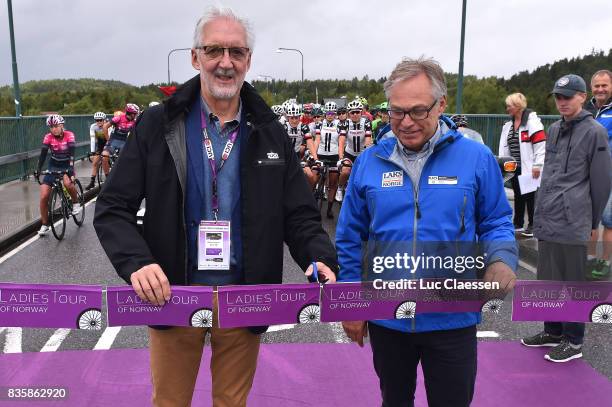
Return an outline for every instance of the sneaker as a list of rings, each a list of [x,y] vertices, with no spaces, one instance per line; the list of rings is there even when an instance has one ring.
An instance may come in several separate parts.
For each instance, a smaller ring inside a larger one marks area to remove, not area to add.
[[[342,202],[343,198],[343,192],[342,188],[339,187],[336,192],[335,197],[336,201],[341,202]]]
[[[543,332],[542,332],[532,336],[521,339],[521,343],[526,346],[531,347],[555,347],[562,343],[562,336],[557,336],[553,335]]]
[[[521,226],[520,227],[515,225],[514,230],[515,233],[519,233],[525,231],[525,228]]]
[[[594,265],[591,269],[591,274],[594,280],[595,279],[605,279],[610,273],[610,262],[602,259],[597,259],[595,264]]]
[[[78,215],[82,212],[82,208],[81,205],[75,203],[73,209],[71,213],[73,216],[77,216]]]
[[[582,357],[582,346],[576,347],[572,346],[568,340],[564,339],[561,343],[550,350],[544,357],[547,360],[554,362],[565,362]]]
[[[533,232],[533,228],[530,224],[528,227],[524,229],[521,233],[522,236],[528,237],[532,237],[534,236]]]
[[[47,225],[42,225],[38,232],[37,232],[39,236],[43,236],[47,235],[50,229],[51,228]]]

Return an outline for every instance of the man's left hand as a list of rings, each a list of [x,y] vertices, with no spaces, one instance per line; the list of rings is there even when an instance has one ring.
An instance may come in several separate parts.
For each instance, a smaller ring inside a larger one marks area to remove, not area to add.
[[[336,277],[333,271],[327,266],[323,263],[319,262],[316,262],[317,268],[317,273],[319,277],[319,281],[322,283],[336,283]],[[313,268],[312,264],[305,270],[305,275],[308,277],[313,274]]]
[[[541,173],[541,169],[539,168],[532,168],[532,175],[533,179],[538,179]]]
[[[495,291],[500,292],[505,295],[511,291],[514,287],[517,279],[515,274],[509,266],[502,262],[498,261],[489,265],[486,270],[483,280],[486,282],[495,282],[499,283],[500,289]]]

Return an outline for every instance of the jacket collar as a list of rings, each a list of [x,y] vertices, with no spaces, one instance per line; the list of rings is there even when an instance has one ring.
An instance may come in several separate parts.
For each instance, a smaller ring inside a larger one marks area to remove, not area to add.
[[[601,108],[598,108],[597,106],[595,97],[592,97],[589,102],[593,107],[595,112],[599,111],[599,112],[612,108],[612,97],[607,100]]]
[[[529,115],[533,112],[531,109],[525,109],[522,114],[521,117],[520,127],[525,127],[527,123]]]
[[[187,113],[191,109],[193,102],[200,95],[200,75],[198,74],[177,88],[176,92],[164,103],[168,118],[168,121],[172,121],[181,115]],[[240,94],[243,110],[244,108],[247,120],[255,125],[261,125],[276,120],[276,116],[250,83],[245,81],[241,89]]]
[[[582,111],[574,118],[568,121],[567,121],[562,117],[561,119],[562,123],[566,123],[568,125],[574,125],[588,117],[593,117],[593,114],[588,111],[584,109],[582,109]]]
[[[434,147],[434,153],[444,147],[463,137],[461,133],[457,131],[457,128],[454,122],[447,117],[443,115],[440,117],[439,126],[443,125],[447,128]],[[389,159],[393,153],[398,142],[395,136],[383,140],[378,144],[382,150],[380,154],[381,158]]]

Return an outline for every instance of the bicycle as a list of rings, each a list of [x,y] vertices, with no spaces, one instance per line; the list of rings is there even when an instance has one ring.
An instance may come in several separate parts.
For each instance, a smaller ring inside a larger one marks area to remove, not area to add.
[[[326,186],[329,168],[324,162],[316,160],[311,168],[319,173],[319,178],[314,188],[313,193],[318,206],[320,211],[322,209],[324,201],[326,201]]]
[[[97,153],[88,153],[87,158],[89,162],[93,162],[91,158],[95,156],[100,156],[99,161],[97,166],[96,177],[96,181],[99,188],[101,188],[101,185],[105,182],[106,178],[106,177],[103,170],[102,159],[102,154],[95,152]]]
[[[54,179],[51,193],[49,197],[49,204],[48,211],[49,221],[53,234],[57,240],[62,240],[64,236],[66,227],[66,220],[71,216],[76,224],[80,227],[84,221],[85,212],[84,207],[85,203],[84,198],[83,189],[79,180],[75,176],[72,180],[76,190],[78,200],[81,210],[77,216],[72,214],[74,208],[72,199],[63,182],[63,176],[69,172],[65,171],[43,171],[38,175],[53,175]],[[39,176],[37,176],[38,183],[41,184]]]

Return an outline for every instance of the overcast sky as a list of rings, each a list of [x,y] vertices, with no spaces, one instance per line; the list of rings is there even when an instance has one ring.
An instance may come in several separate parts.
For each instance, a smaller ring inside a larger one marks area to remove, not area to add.
[[[367,75],[372,78],[386,76],[403,56],[417,57],[422,54],[436,58],[447,72],[458,72],[462,0],[387,0],[353,1],[308,0],[258,1],[147,0],[137,1],[13,0],[13,12],[20,83],[32,80],[63,78],[81,78],[114,79],[136,85],[167,82],[167,55],[172,48],[191,47],[195,23],[206,7],[212,4],[232,7],[236,13],[248,18],[253,25],[256,38],[252,64],[246,80],[256,80],[260,74],[279,79],[300,80],[300,55],[294,52],[275,53],[277,47],[299,48],[304,54],[304,74],[306,79],[351,78]],[[481,76],[508,76],[560,59],[589,54],[592,48],[608,51],[612,46],[612,4],[606,0],[468,0],[464,73]],[[12,84],[7,2],[0,0],[0,85]],[[195,74],[186,51],[177,51],[170,58],[171,79],[182,83]]]

